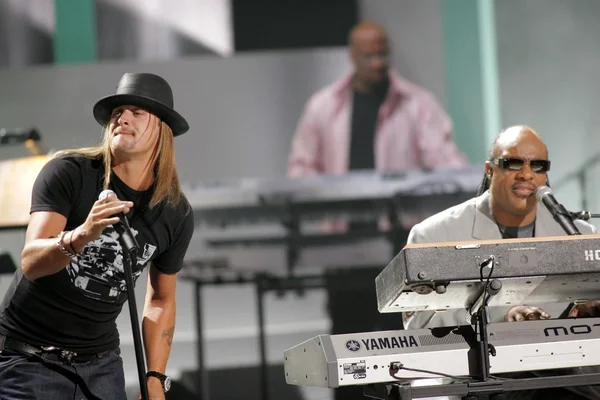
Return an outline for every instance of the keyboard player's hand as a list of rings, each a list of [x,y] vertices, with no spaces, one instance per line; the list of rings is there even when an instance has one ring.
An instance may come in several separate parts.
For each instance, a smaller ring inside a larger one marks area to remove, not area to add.
[[[587,317],[600,317],[600,303],[597,301],[586,301],[585,303],[579,304],[573,307],[573,309],[569,312],[568,317],[586,318]]]
[[[504,317],[504,321],[509,322],[521,321],[528,320],[534,320],[547,319],[551,316],[541,309],[541,308],[533,306],[519,306],[515,306],[509,309],[506,313]]]

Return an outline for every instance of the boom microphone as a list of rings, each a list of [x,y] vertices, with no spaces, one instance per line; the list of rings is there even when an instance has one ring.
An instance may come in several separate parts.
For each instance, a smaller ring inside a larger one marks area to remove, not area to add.
[[[574,223],[570,212],[568,212],[562,204],[558,203],[552,193],[552,191],[548,186],[542,185],[536,189],[536,197],[539,202],[543,203],[545,207],[549,210],[553,217],[558,222],[568,235],[582,235]]]

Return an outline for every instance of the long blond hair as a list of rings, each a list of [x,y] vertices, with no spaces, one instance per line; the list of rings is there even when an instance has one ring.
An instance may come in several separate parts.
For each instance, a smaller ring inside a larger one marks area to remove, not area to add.
[[[149,208],[151,209],[162,203],[175,207],[181,202],[183,195],[177,171],[175,159],[175,153],[173,133],[170,127],[164,122],[159,120],[159,137],[150,157],[149,166],[153,168],[154,176],[154,191],[149,203]],[[53,155],[53,159],[59,157],[66,155],[78,155],[93,159],[102,159],[104,168],[103,189],[108,189],[111,177],[113,156],[112,155],[110,145],[110,133],[108,124],[105,128],[103,138],[99,146],[74,149],[68,149],[59,151]]]

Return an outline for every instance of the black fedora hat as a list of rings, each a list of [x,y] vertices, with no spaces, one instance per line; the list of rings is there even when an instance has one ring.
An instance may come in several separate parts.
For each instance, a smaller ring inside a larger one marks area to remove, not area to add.
[[[115,94],[103,98],[96,103],[93,109],[93,113],[95,118],[102,126],[106,126],[110,119],[113,109],[119,106],[126,105],[138,106],[145,109],[159,117],[163,121],[172,129],[174,137],[189,131],[189,126],[184,117],[174,110],[173,94],[170,85],[161,77],[157,75],[149,73],[125,73],[119,81]]]

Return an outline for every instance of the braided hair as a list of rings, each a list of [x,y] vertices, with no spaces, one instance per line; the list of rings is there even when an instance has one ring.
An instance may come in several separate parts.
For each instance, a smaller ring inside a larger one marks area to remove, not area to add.
[[[476,194],[476,198],[480,196],[488,190],[490,186],[490,179],[487,173],[488,172],[484,172],[483,178],[477,188]]]
[[[487,171],[484,171],[483,177],[480,183],[477,188],[476,195],[477,197],[481,195],[487,191],[490,187],[491,180],[489,175],[488,175]],[[492,162],[496,158],[497,152],[497,144],[500,138],[504,131],[504,130],[497,135],[489,149],[488,154],[487,161]]]

